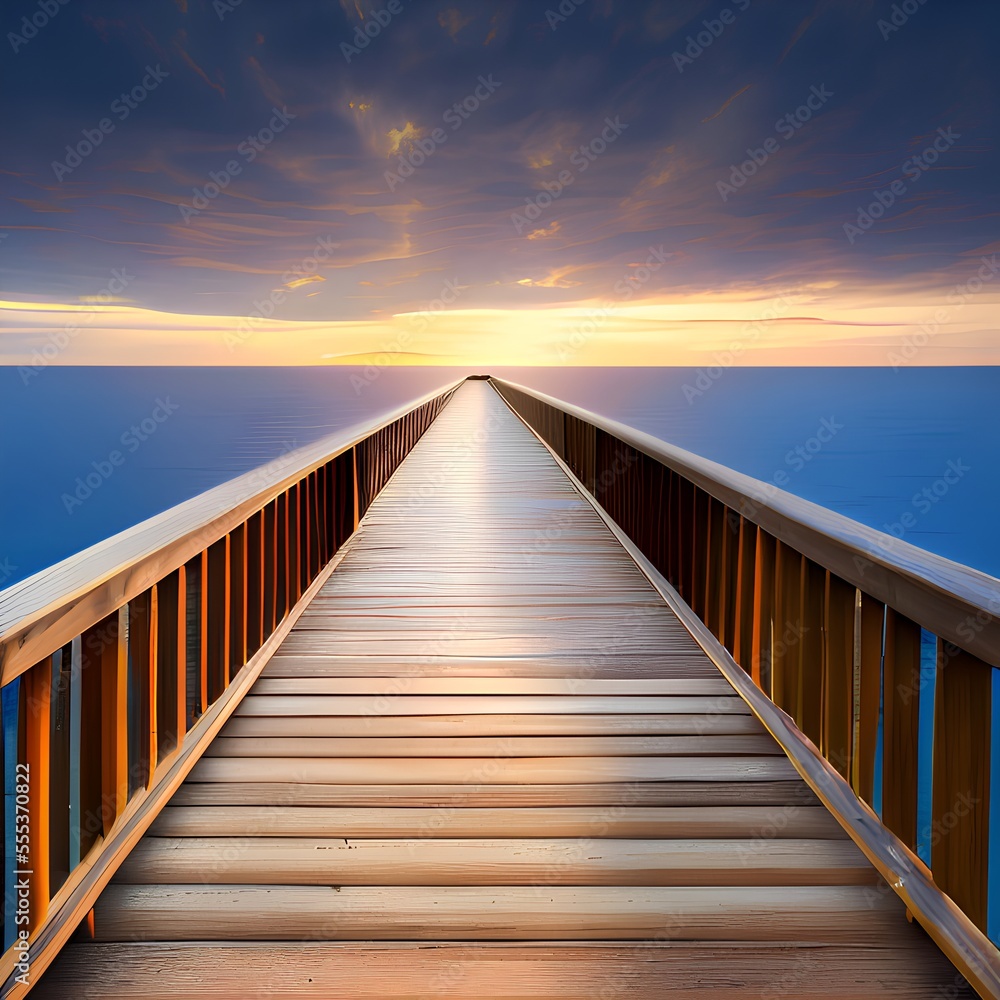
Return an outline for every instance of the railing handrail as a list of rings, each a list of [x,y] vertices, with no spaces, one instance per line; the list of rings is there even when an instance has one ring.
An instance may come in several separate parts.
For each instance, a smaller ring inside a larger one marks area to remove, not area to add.
[[[494,378],[493,383],[522,392],[611,434],[683,476],[738,513],[848,582],[917,622],[925,628],[995,666],[1000,666],[1000,579],[918,547],[807,500],[612,419],[518,383]]]
[[[119,606],[145,590],[153,580],[165,575],[229,530],[234,516],[239,522],[263,507],[289,485],[412,410],[457,388],[465,380],[458,378],[371,420],[355,423],[205,491],[23,579],[0,591],[0,683],[5,684],[60,645],[56,636],[43,653],[34,648],[28,656],[18,655],[30,631],[38,626],[65,621],[66,642],[93,622],[80,622],[71,611],[88,593],[121,581],[114,596]],[[164,555],[149,572],[133,572],[159,554]]]

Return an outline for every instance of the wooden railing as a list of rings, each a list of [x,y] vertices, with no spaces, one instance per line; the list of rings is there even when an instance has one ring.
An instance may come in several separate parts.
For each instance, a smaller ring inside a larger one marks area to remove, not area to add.
[[[23,994],[78,926],[85,934],[93,901],[164,802],[183,779],[289,629],[308,596],[322,584],[336,554],[370,503],[455,390],[450,386],[360,432],[334,435],[199,497],[0,593],[0,655],[3,734],[2,738],[4,881],[2,996]]]
[[[839,818],[903,897],[912,911],[983,995],[995,996],[1000,977],[1000,921],[1000,620],[1000,581],[927,552],[618,423],[521,386],[494,379],[493,384],[515,412],[543,439],[760,689],[782,709],[857,796],[840,798]],[[912,875],[929,880],[966,914],[935,900],[936,887],[915,895],[902,883]],[[865,802],[885,827],[866,821]]]

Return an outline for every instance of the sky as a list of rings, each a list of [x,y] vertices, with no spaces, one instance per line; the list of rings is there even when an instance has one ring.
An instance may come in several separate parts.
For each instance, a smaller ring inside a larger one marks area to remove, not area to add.
[[[531,0],[339,0],[11,0],[0,15],[0,78],[7,116],[0,166],[0,364],[361,364],[500,365],[895,364],[1000,364],[996,51],[1000,6],[990,0]]]

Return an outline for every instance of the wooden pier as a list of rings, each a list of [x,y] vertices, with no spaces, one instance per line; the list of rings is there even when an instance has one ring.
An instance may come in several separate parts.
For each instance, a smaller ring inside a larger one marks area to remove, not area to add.
[[[319,469],[293,508],[229,533],[217,577],[205,549],[199,644],[185,630],[189,574],[154,602],[177,644],[165,653],[154,637],[143,779],[136,805],[119,802],[89,849],[104,860],[89,881],[71,873],[45,924],[51,963],[32,990],[40,998],[168,1000],[190,997],[488,998],[951,997],[992,996],[1000,965],[988,939],[932,882],[889,830],[883,830],[834,767],[736,665],[713,637],[595,499],[597,470],[564,463],[486,381],[466,381],[446,399],[415,444],[400,437],[386,466],[358,447],[351,453],[354,497],[333,482],[340,458]],[[210,593],[220,579],[222,605],[237,628],[224,630],[225,670],[213,675]],[[334,511],[312,518],[309,497],[320,507],[353,502],[358,528]],[[635,472],[627,462],[604,469],[623,481]],[[300,548],[276,548],[282,524]],[[284,558],[287,574],[279,587],[266,581]],[[168,716],[174,741],[155,752]],[[734,614],[730,638],[753,634]],[[949,924],[933,939],[919,922]],[[177,733],[194,732],[188,752]]]

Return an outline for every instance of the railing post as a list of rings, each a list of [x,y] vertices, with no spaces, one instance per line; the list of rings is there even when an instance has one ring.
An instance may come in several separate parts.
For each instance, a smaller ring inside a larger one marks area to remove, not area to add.
[[[996,669],[962,650],[952,649],[946,664],[937,670],[937,683],[931,851],[935,880],[982,930],[987,926],[988,899],[989,827],[991,782],[993,683]]]

